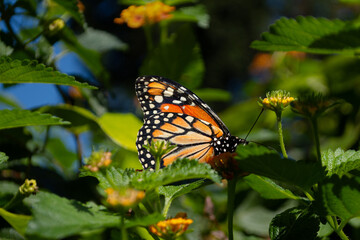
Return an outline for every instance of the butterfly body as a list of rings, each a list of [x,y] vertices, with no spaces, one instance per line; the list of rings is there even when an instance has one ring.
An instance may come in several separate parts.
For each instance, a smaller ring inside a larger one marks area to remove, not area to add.
[[[189,90],[175,82],[161,77],[149,76],[137,78],[135,90],[144,114],[144,124],[139,131],[136,144],[140,161],[145,169],[155,169],[155,161],[153,156],[143,146],[155,141],[164,140],[176,145],[176,147],[168,153],[162,156],[161,167],[167,166],[177,159],[182,158],[197,159],[201,162],[208,162],[215,156],[225,152],[234,152],[238,144],[247,142],[245,140],[231,135],[225,125],[215,113],[197,96]]]

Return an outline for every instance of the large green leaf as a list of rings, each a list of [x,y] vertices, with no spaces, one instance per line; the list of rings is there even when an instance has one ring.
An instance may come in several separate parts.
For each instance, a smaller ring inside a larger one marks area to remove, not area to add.
[[[11,110],[3,109],[5,110],[0,110],[0,129],[12,128],[19,127],[29,126],[44,125],[57,125],[70,124],[69,122],[63,121],[59,118],[51,115],[49,114],[42,114],[37,112],[33,112],[26,110],[17,109]]]
[[[185,180],[188,180],[204,178],[209,179],[215,182],[220,182],[220,177],[215,170],[213,170],[209,164],[199,163],[198,161],[186,159],[179,159],[170,165],[157,171],[136,171],[133,169],[124,169],[113,167],[102,169],[97,172],[92,172],[84,169],[81,173],[81,176],[91,176],[96,177],[99,181],[100,186],[104,189],[111,187],[125,187],[129,186],[143,190],[150,190],[156,187],[163,186]]]
[[[135,144],[138,130],[140,129],[142,125],[141,121],[132,114],[108,113],[107,113],[98,118],[98,123],[102,129],[114,142],[123,147],[129,150],[137,151]]]
[[[96,89],[96,87],[91,86],[86,83],[81,83],[76,81],[74,77],[56,71],[49,67],[47,67],[43,64],[39,64],[36,60],[13,60],[8,57],[0,57],[0,83],[7,83],[11,84],[16,83],[49,83],[61,85],[65,85],[83,87],[94,89]]]
[[[327,215],[336,216],[340,217],[343,221],[347,221],[352,218],[360,216],[360,178],[349,178],[345,176],[341,178],[334,174],[331,178],[327,178],[319,187],[319,192],[317,198],[317,205],[318,209],[322,210],[321,212]]]
[[[275,183],[275,182],[268,178],[259,176],[254,174],[251,174],[243,178],[246,183],[253,189],[257,191],[263,198],[272,199],[287,199],[285,198],[294,199],[299,199],[299,197],[293,194],[290,190],[286,189]]]
[[[296,208],[291,208],[282,213],[277,215],[272,221],[269,230],[271,240],[302,239],[314,239],[316,238],[320,223],[319,217],[312,213],[306,209]]]
[[[17,232],[24,236],[27,225],[28,227],[28,223],[31,219],[31,216],[22,215],[20,214],[16,214],[9,212],[2,208],[0,208],[0,216],[4,218]]]
[[[33,214],[33,217],[29,223],[25,234],[33,239],[44,238],[59,239],[86,231],[110,227],[120,226],[120,217],[107,213],[102,207],[92,204],[91,206],[85,205],[79,202],[60,197],[54,194],[45,192],[41,192],[36,195],[31,196],[23,201],[29,206]]]
[[[319,163],[309,163],[302,161],[296,161],[289,159],[282,158],[279,154],[264,147],[251,144],[246,146],[240,146],[236,149],[239,156],[237,156],[239,166],[242,171],[244,171],[266,177],[299,187],[305,190],[307,190],[314,184],[321,180],[324,176],[324,171]]]
[[[311,53],[326,54],[332,54],[336,53],[343,54],[355,54],[359,53],[360,47],[360,29],[355,23],[338,20],[331,20],[323,18],[315,18],[310,16],[306,17],[300,16],[295,19],[282,18],[276,21],[270,28],[269,32],[263,33],[260,41],[254,41],[251,45],[252,48],[264,51],[299,51]]]
[[[356,151],[352,150],[345,151],[339,148],[338,149],[334,151],[330,149],[322,153],[322,162],[328,172],[327,175],[332,176],[330,175],[336,174],[340,176],[340,177],[345,174],[352,170],[360,168],[360,151]]]

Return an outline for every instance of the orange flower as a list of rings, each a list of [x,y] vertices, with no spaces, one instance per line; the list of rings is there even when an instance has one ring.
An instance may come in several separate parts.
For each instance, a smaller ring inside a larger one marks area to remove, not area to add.
[[[157,224],[153,225],[150,226],[149,229],[152,233],[162,238],[167,239],[174,239],[180,236],[186,231],[188,227],[194,221],[191,219],[187,219],[186,214],[182,213],[179,213],[173,218],[158,222]]]
[[[107,193],[107,198],[106,200],[110,205],[115,206],[131,207],[141,201],[145,196],[145,192],[143,191],[137,191],[139,190],[129,188],[122,191],[115,190],[112,188],[108,188],[104,191]]]
[[[85,9],[85,5],[79,0],[78,1],[77,6],[80,13],[83,13]]]
[[[259,53],[255,55],[249,67],[250,72],[254,74],[268,70],[272,67],[273,63],[272,60],[272,56],[271,54],[263,53]]]
[[[90,157],[90,158],[85,160],[87,164],[87,165],[83,166],[93,172],[97,172],[101,167],[106,167],[110,165],[112,161],[111,158],[112,153],[110,152],[98,151],[100,152],[93,152]]]
[[[155,2],[147,3],[146,5],[138,6],[132,5],[122,11],[119,18],[114,18],[114,22],[118,24],[122,24],[127,23],[128,27],[133,28],[137,28],[141,27],[146,24],[151,24],[162,21],[162,20],[170,18],[173,15],[169,14],[169,13],[175,10],[175,7],[167,5],[161,2],[157,1]]]

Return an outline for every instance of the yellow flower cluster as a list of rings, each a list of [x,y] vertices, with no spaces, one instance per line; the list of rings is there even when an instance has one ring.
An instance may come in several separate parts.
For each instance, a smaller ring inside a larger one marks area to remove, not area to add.
[[[38,190],[38,188],[36,180],[32,179],[31,180],[27,179],[26,179],[24,183],[24,184],[19,187],[19,192],[24,195],[26,195],[35,194]]]
[[[278,91],[274,91],[267,93],[267,97],[263,99],[260,98],[259,105],[264,108],[267,109],[277,112],[280,112],[285,108],[293,101],[296,99],[292,97],[290,97],[290,93],[287,92],[282,90],[276,90]]]
[[[145,192],[143,191],[139,191],[135,189],[131,189],[129,188],[122,191],[119,191],[112,188],[108,188],[104,191],[107,193],[107,197],[106,201],[111,205],[115,207],[116,206],[130,207],[136,204],[142,200],[145,196]]]
[[[87,161],[87,165],[83,166],[93,172],[97,172],[101,167],[106,167],[110,165],[112,161],[111,158],[112,153],[110,152],[98,151],[100,152],[93,152],[89,159]]]
[[[293,97],[289,97],[281,98],[270,97],[269,99],[267,98],[263,99],[262,103],[266,106],[266,107],[271,108],[271,106],[275,106],[282,105],[284,107],[288,106],[291,102],[295,100]]]
[[[158,222],[156,225],[151,225],[149,228],[150,231],[156,235],[162,238],[167,239],[174,239],[182,235],[187,229],[189,225],[193,223],[193,219],[187,219],[185,213],[185,217],[177,217]]]
[[[118,24],[122,24],[126,23],[130,28],[139,28],[147,24],[151,24],[159,22],[163,20],[171,18],[172,15],[169,13],[174,11],[175,7],[167,5],[159,1],[148,3],[145,5],[138,6],[132,5],[122,11],[119,18],[114,18],[114,22]]]

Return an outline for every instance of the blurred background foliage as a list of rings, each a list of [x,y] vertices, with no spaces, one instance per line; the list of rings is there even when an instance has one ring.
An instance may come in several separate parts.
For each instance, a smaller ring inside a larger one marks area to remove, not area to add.
[[[90,178],[78,178],[79,168],[93,150],[107,150],[113,153],[112,164],[123,167],[141,168],[135,148],[136,131],[140,128],[142,115],[134,91],[134,80],[141,75],[158,75],[175,80],[195,92],[216,111],[234,136],[244,137],[259,113],[258,98],[270,90],[283,89],[291,92],[294,97],[314,91],[344,100],[340,105],[319,119],[319,130],[322,149],[358,149],[360,132],[359,98],[360,94],[360,59],[349,54],[335,55],[322,55],[300,52],[260,52],[249,47],[254,40],[260,39],[260,34],[269,30],[269,25],[281,17],[293,18],[299,15],[348,20],[359,23],[360,2],[356,1],[303,0],[299,1],[274,0],[236,1],[168,0],[164,3],[177,6],[172,18],[152,26],[149,34],[145,28],[129,28],[126,24],[118,25],[113,22],[129,4],[142,4],[148,1],[114,0],[45,0],[0,0],[0,55],[22,60],[27,59],[35,60],[98,88],[94,90],[80,87],[36,84],[21,85],[1,79],[0,102],[1,109],[18,109],[22,107],[57,116],[72,124],[59,126],[35,126],[0,130],[0,150],[10,157],[6,169],[1,170],[0,194],[4,196],[14,188],[13,183],[22,183],[25,178],[36,178],[41,189],[46,189],[59,195],[82,201],[100,201],[95,189],[96,181]],[[248,181],[241,181],[237,188],[235,226],[237,239],[255,239],[268,237],[268,224],[276,214],[296,204],[290,200],[270,200],[262,198],[258,193],[250,189]],[[222,232],[215,231],[225,219],[226,209],[226,193],[220,186],[211,185],[176,200],[169,213],[185,209],[194,222],[189,238],[222,239]],[[315,157],[310,126],[304,119],[289,111],[285,111],[283,120],[286,146],[290,157],[296,159],[311,159]],[[271,113],[265,112],[250,135],[248,140],[258,142],[279,149],[275,118]],[[360,237],[358,220],[349,225],[351,238]],[[7,229],[9,225],[1,219],[2,229]]]

